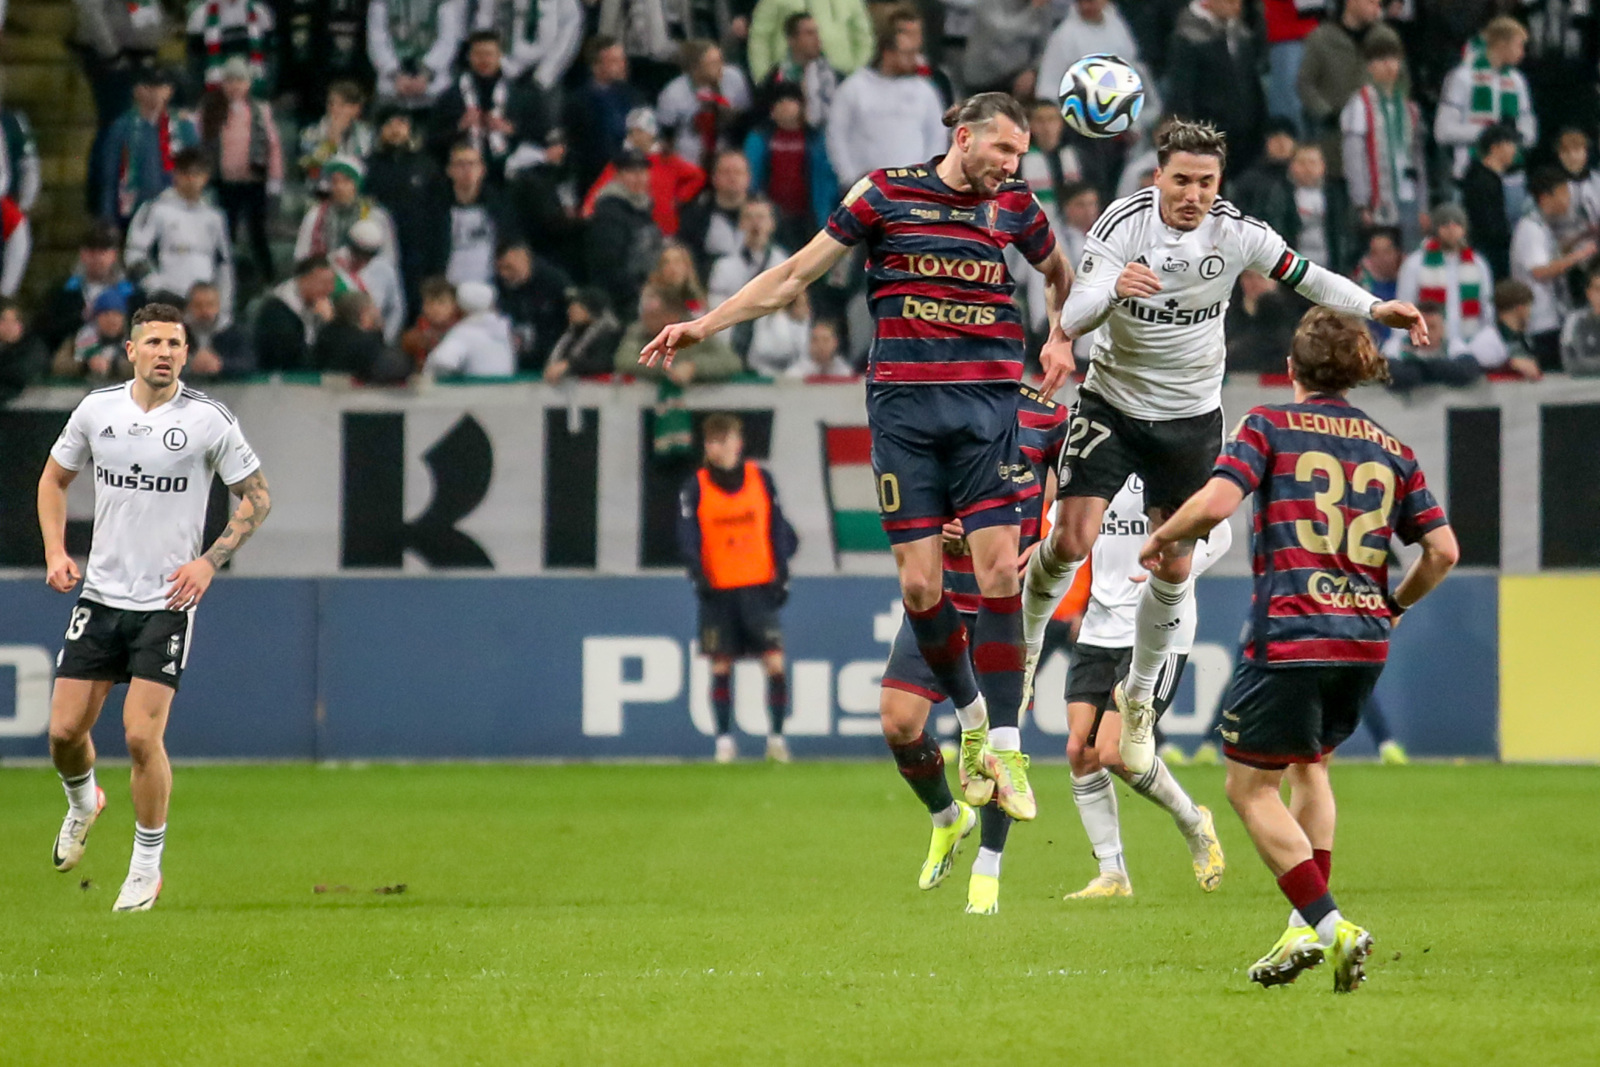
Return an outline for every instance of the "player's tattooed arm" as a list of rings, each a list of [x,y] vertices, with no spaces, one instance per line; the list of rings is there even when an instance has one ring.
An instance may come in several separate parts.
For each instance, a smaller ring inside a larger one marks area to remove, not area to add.
[[[258,469],[228,488],[241,499],[226,528],[203,556],[218,571],[253,534],[264,522],[271,510],[270,489],[262,472]]]

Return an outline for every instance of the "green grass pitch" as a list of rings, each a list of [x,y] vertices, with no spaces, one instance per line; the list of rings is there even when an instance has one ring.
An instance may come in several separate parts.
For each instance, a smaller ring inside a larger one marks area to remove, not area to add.
[[[1332,883],[1344,911],[1373,930],[1378,944],[1366,989],[1335,997],[1326,968],[1276,991],[1251,987],[1244,970],[1280,933],[1287,908],[1224,801],[1220,769],[1186,769],[1179,778],[1216,813],[1231,865],[1221,891],[1207,897],[1194,885],[1181,839],[1163,814],[1119,786],[1133,900],[1063,903],[1094,869],[1061,764],[1037,768],[1042,817],[1013,831],[997,918],[961,913],[975,834],[945,887],[922,894],[914,882],[926,841],[926,818],[887,760],[874,764],[567,766],[179,767],[168,841],[165,896],[150,915],[109,913],[130,852],[132,819],[122,767],[101,773],[111,802],[78,872],[55,874],[47,854],[65,802],[51,771],[13,768],[0,773],[0,1064],[921,1064],[966,1062],[1156,1064],[1578,1064],[1600,1059],[1600,818],[1600,768],[1338,766],[1342,824]],[[403,882],[400,896],[372,892]]]

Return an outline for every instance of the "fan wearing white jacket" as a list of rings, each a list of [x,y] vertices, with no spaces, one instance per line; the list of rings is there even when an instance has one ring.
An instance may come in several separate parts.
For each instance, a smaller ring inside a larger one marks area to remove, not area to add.
[[[509,321],[495,310],[495,293],[493,287],[484,282],[468,281],[457,287],[457,302],[464,315],[445,335],[429,355],[424,369],[434,377],[509,377],[516,373],[516,363]]]
[[[224,324],[233,318],[235,285],[231,243],[225,216],[205,199],[204,192],[210,177],[208,166],[198,149],[187,149],[174,156],[173,185],[140,207],[130,222],[126,240],[125,263],[130,275],[146,269],[139,283],[145,293],[169,292],[185,300],[192,285],[206,281],[217,286]]]
[[[1038,69],[1035,94],[1042,99],[1054,97],[1066,72],[1073,63],[1090,54],[1109,54],[1117,56],[1135,66],[1144,84],[1145,100],[1141,113],[1142,125],[1152,124],[1162,115],[1162,109],[1153,78],[1140,59],[1138,47],[1127,24],[1115,5],[1106,0],[1078,0],[1071,11],[1049,36]]]
[[[921,163],[948,150],[949,130],[943,125],[943,104],[931,81],[917,74],[919,59],[915,44],[904,34],[880,40],[875,64],[857,70],[841,83],[830,108],[825,140],[829,160],[842,188],[847,188],[874,169]]]

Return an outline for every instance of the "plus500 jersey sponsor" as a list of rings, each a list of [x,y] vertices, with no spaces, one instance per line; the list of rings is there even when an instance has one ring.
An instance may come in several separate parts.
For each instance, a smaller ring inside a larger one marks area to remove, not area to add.
[[[109,487],[161,493],[182,493],[188,490],[189,478],[182,476],[173,477],[165,476],[155,476],[143,473],[120,473],[101,468],[96,468],[96,477],[98,482]]]

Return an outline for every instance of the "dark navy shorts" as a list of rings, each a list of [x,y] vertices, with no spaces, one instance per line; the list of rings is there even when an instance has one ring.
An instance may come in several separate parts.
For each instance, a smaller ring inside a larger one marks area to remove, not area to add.
[[[783,637],[779,620],[779,591],[771,584],[705,591],[699,599],[699,630],[701,650],[707,656],[739,659],[783,651]]]
[[[1359,722],[1360,711],[1373,691],[1382,669],[1382,664],[1267,667],[1248,659],[1239,660],[1224,698],[1220,730],[1227,759],[1260,769],[1279,770],[1292,763],[1317,763],[1352,735]]]
[[[882,678],[882,685],[887,688],[898,689],[924,698],[934,705],[948,698],[922,655],[908,618],[903,617],[901,625],[894,639]],[[975,615],[962,614],[962,620],[970,635],[975,622]],[[969,643],[968,656],[972,652]]]
[[[937,535],[944,523],[959,517],[968,532],[986,527],[1021,524],[1021,502],[1041,492],[1038,480],[1017,445],[1018,388],[1013,382],[996,383],[919,385],[867,385],[867,409],[882,525],[892,543],[905,543]]]

